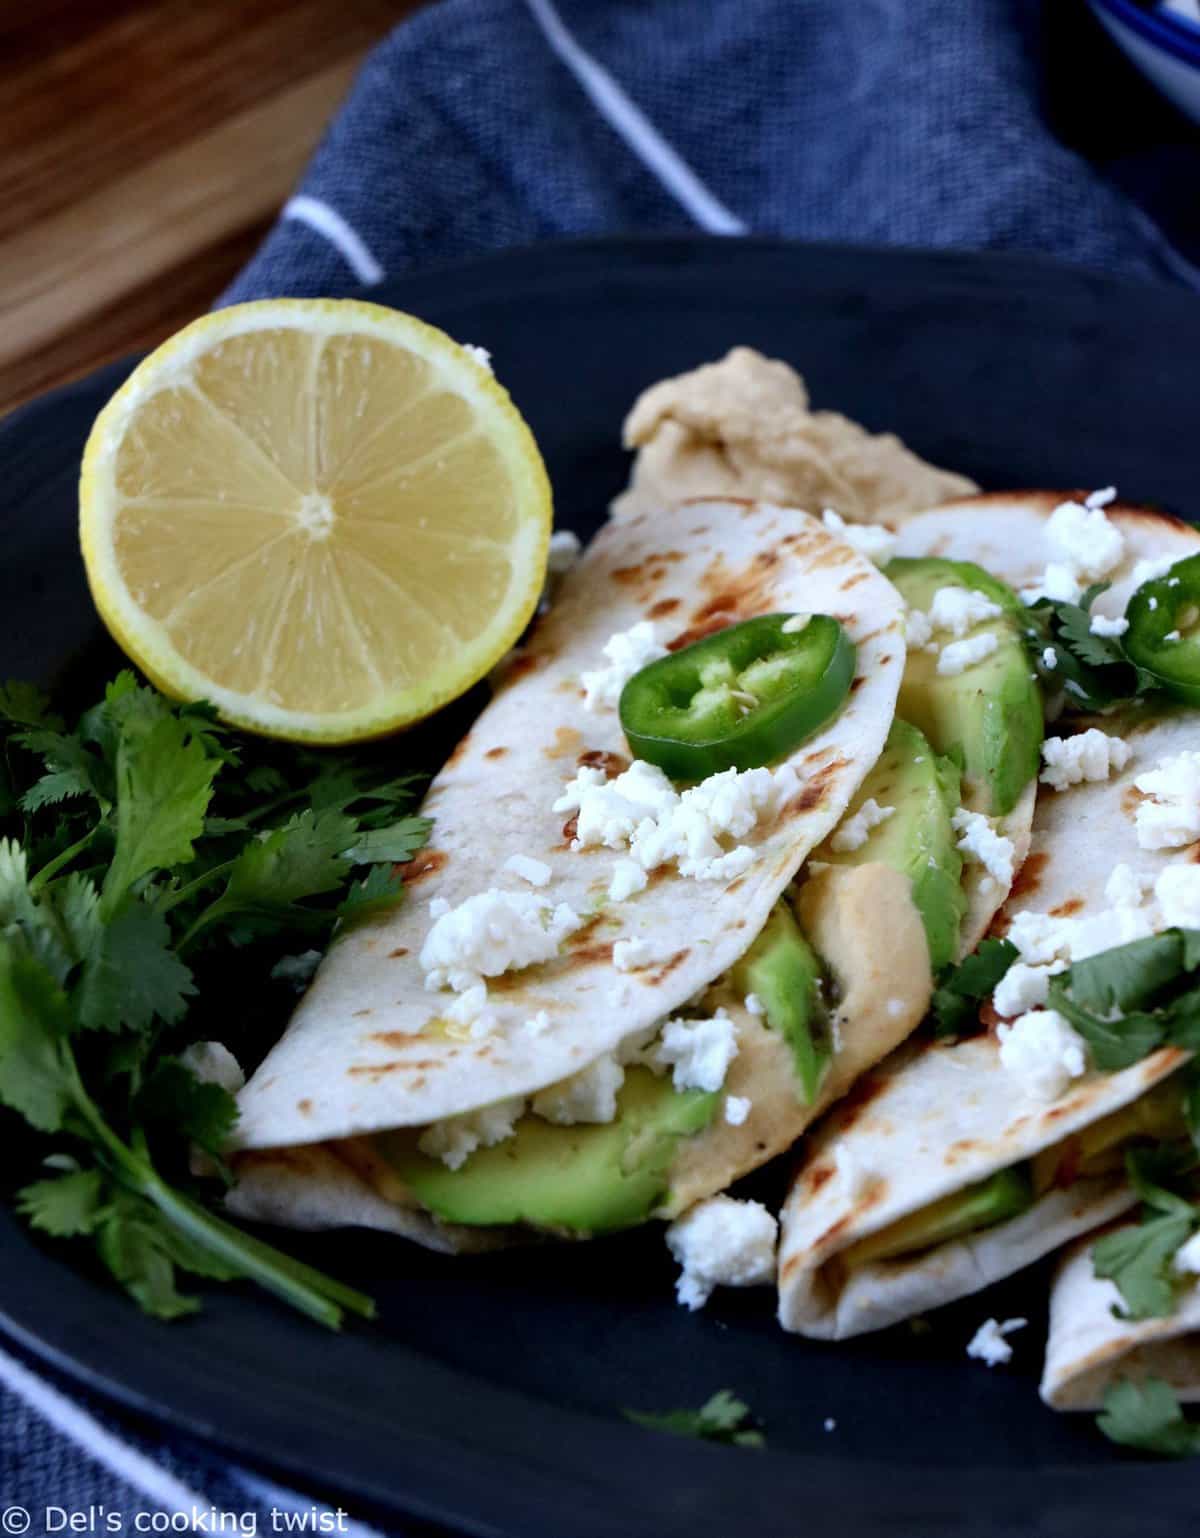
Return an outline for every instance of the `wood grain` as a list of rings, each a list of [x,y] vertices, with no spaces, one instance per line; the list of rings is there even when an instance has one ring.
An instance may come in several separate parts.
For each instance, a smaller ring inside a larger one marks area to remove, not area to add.
[[[134,348],[152,345],[207,307],[250,254],[289,191],[346,90],[364,51],[417,6],[415,0],[98,0],[41,0],[35,5],[0,9],[0,62],[5,85],[0,110],[0,411]]]

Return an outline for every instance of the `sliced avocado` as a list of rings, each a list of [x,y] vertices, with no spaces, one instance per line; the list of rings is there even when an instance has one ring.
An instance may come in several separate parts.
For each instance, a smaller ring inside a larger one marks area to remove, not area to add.
[[[1022,641],[1022,606],[1014,591],[973,563],[931,558],[894,558],[885,571],[911,608],[927,611],[937,590],[948,587],[974,589],[999,605],[1003,613],[970,631],[971,636],[993,633],[999,644],[990,655],[956,675],[940,675],[937,670],[938,657],[921,649],[909,651],[896,712],[923,732],[938,753],[953,758],[962,767],[968,795],[989,815],[1002,816],[1012,810],[1026,784],[1038,773],[1043,732],[1043,701]]]
[[[1060,1173],[1067,1185],[1077,1178],[1090,1178],[1122,1171],[1128,1146],[1139,1139],[1162,1143],[1187,1138],[1188,1130],[1184,1109],[1184,1086],[1182,1078],[1173,1076],[1130,1104],[1098,1120],[1072,1136],[1036,1155],[1033,1160],[1033,1187],[1039,1194],[1059,1183]]]
[[[756,995],[761,1001],[768,1026],[788,1040],[805,1104],[812,1104],[831,1056],[827,1012],[823,995],[824,968],[805,938],[787,902],[777,903],[762,931],[731,973],[732,982],[746,995]]]
[[[1019,1165],[1000,1171],[989,1178],[956,1192],[886,1227],[849,1248],[842,1257],[843,1264],[851,1269],[877,1260],[894,1259],[919,1252],[995,1225],[1017,1216],[1032,1204],[1033,1194],[1027,1165]]]
[[[617,1100],[617,1115],[611,1123],[559,1126],[531,1114],[519,1120],[512,1138],[475,1152],[457,1171],[417,1151],[412,1134],[384,1134],[374,1142],[418,1200],[440,1218],[463,1225],[525,1224],[587,1235],[627,1227],[648,1219],[667,1192],[669,1167],[678,1141],[708,1126],[722,1097],[719,1093],[674,1090],[670,1077],[659,1078],[645,1068],[629,1068]]]
[[[898,717],[893,723],[884,750],[856,796],[851,813],[871,798],[880,806],[893,807],[893,814],[870,831],[865,842],[856,850],[839,852],[826,843],[819,856],[823,862],[842,864],[887,864],[910,878],[914,903],[924,924],[934,974],[957,958],[961,920],[966,908],[966,896],[961,884],[962,856],[957,847],[951,819],[961,802],[960,772],[952,760],[937,755],[921,732]]]

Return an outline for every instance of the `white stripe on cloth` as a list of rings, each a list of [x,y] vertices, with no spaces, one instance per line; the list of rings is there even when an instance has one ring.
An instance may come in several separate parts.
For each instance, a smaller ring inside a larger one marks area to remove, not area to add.
[[[574,75],[598,112],[703,230],[716,234],[739,235],[747,233],[747,225],[719,201],[620,86],[610,73],[580,46],[564,24],[551,0],[526,0],[529,8],[551,48]]]
[[[112,1474],[144,1495],[160,1510],[192,1516],[194,1511],[211,1511],[210,1502],[111,1433],[93,1417],[4,1351],[0,1349],[0,1382],[56,1430]]]
[[[359,281],[364,284],[378,283],[384,276],[384,270],[357,231],[326,201],[302,193],[291,198],[282,210],[281,218],[303,224],[326,239],[337,251]]]

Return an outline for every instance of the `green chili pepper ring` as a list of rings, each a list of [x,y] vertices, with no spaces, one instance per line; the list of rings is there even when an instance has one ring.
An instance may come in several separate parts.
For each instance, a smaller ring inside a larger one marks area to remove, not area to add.
[[[797,616],[773,613],[735,624],[644,667],[625,684],[619,703],[620,720],[633,753],[661,768],[675,781],[697,781],[730,768],[744,770],[779,761],[833,717],[847,698],[856,667],[856,648],[839,622],[828,615],[812,615],[802,627],[786,633],[783,627]]]
[[[1127,607],[1128,629],[1121,644],[1132,662],[1154,676],[1166,692],[1187,703],[1200,706],[1200,554],[1179,560],[1162,576],[1143,583],[1132,596]]]

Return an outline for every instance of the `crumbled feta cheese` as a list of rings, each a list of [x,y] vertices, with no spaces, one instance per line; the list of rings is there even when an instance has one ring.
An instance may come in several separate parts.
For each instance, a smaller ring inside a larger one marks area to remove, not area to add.
[[[939,589],[935,592],[927,614],[932,630],[940,632],[945,631],[960,639],[982,622],[1001,616],[1002,608],[984,594],[972,588],[948,586]]]
[[[1145,558],[1137,561],[1132,572],[1131,580],[1134,590],[1147,582],[1163,576],[1173,567],[1180,558],[1174,555],[1161,555],[1163,556]]]
[[[765,1015],[765,1006],[759,996],[754,993],[746,994],[744,1001],[744,1006],[749,1014],[759,1017]]]
[[[689,1018],[677,1017],[669,1019],[663,1024],[660,1038],[650,1049],[649,1060],[660,1072],[670,1068],[675,1089],[680,1091],[698,1089],[713,1093],[722,1087],[729,1065],[738,1052],[736,1024],[722,1007],[711,1017]]]
[[[560,576],[565,574],[578,560],[582,547],[579,538],[570,530],[559,530],[552,533],[549,543],[547,569],[550,576]]]
[[[1057,602],[1076,603],[1084,591],[1070,564],[1060,562],[1051,562],[1046,565],[1039,583],[1033,587],[1021,590],[1020,596],[1025,605],[1031,605],[1044,597]]]
[[[544,1120],[558,1125],[593,1124],[610,1123],[615,1119],[617,1110],[617,1095],[624,1081],[625,1068],[613,1055],[604,1055],[587,1067],[563,1080],[550,1085],[533,1096],[531,1110]]]
[[[551,1022],[549,1014],[546,1010],[541,1010],[525,1021],[523,1027],[526,1033],[535,1037],[543,1034],[550,1028]]]
[[[626,972],[634,970],[650,965],[659,954],[658,948],[650,941],[643,937],[634,937],[628,939],[618,940],[613,947],[612,958],[613,966],[617,971]]]
[[[998,649],[999,639],[995,632],[987,631],[963,640],[953,642],[942,649],[937,661],[937,673],[942,676],[956,676],[984,660]]]
[[[1086,1044],[1065,1018],[1055,1010],[1034,1009],[1020,1016],[1010,1025],[998,1025],[997,1034],[1000,1044],[1000,1062],[1004,1069],[1017,1077],[1028,1097],[1048,1101],[1059,1099],[1073,1079],[1083,1075],[1087,1068]]]
[[[724,1119],[729,1125],[738,1126],[744,1124],[751,1109],[752,1103],[748,1097],[726,1096],[724,1104]]]
[[[1042,665],[1048,670],[1054,670],[1057,666],[1057,653],[1053,647],[1046,647],[1041,654]]]
[[[1200,839],[1200,752],[1185,751],[1161,761],[1154,769],[1137,776],[1133,784],[1148,798],[1138,805],[1134,815],[1139,846],[1149,850],[1180,847]]]
[[[1121,636],[1128,630],[1129,622],[1124,617],[1110,618],[1094,613],[1090,616],[1089,629],[1090,633],[1099,637],[1110,638],[1116,638]]]
[[[1011,885],[1014,873],[1015,847],[1012,840],[997,833],[986,816],[960,807],[953,815],[952,826],[957,835],[956,846],[966,857],[982,865],[993,880],[1005,887]]]
[[[484,369],[489,373],[493,373],[490,350],[476,344],[462,343],[463,350],[469,355]]]
[[[911,651],[916,651],[926,646],[932,639],[933,627],[929,617],[924,611],[911,609],[906,613],[905,626],[905,635],[907,647]]]
[[[1095,490],[1085,498],[1084,506],[1089,509],[1102,508],[1107,506],[1117,498],[1117,490],[1115,486],[1108,486]]]
[[[628,847],[631,857],[645,872],[674,861],[683,876],[701,880],[730,880],[746,871],[756,858],[752,847],[741,845],[728,850],[719,840],[744,838],[762,819],[774,816],[800,785],[794,767],[785,763],[776,769],[756,768],[741,772],[731,769],[712,776],[679,794],[660,769],[636,759],[626,772],[609,782],[600,771],[584,766],[553,805],[554,812],[576,812],[576,835],[573,847]]]
[[[880,806],[873,798],[869,798],[853,816],[844,819],[830,839],[830,847],[836,852],[854,852],[865,844],[871,830],[888,820],[895,812],[894,806]]]
[[[1027,1326],[1028,1320],[1024,1318],[1013,1318],[1000,1323],[994,1318],[989,1318],[979,1328],[965,1349],[969,1358],[981,1360],[990,1367],[1006,1364],[1011,1360],[1013,1352],[1005,1337]]]
[[[625,684],[642,668],[667,654],[667,649],[657,639],[654,623],[642,620],[626,631],[613,633],[602,649],[607,660],[606,667],[583,672],[580,679],[585,691],[584,707],[591,712],[603,707],[616,707]]]
[[[460,1168],[477,1148],[494,1146],[512,1136],[517,1121],[526,1109],[523,1097],[514,1097],[474,1111],[452,1116],[431,1124],[418,1139],[418,1149],[430,1157],[439,1158],[452,1170]]]
[[[1134,871],[1128,864],[1121,863],[1113,868],[1105,887],[1105,899],[1111,907],[1136,909],[1142,906],[1154,884],[1154,878],[1148,874]]]
[[[313,949],[298,954],[281,958],[271,969],[271,977],[290,984],[299,991],[303,991],[315,973],[322,959],[321,951]]]
[[[506,871],[514,874],[536,887],[544,887],[550,880],[552,873],[551,867],[544,862],[532,857],[520,854],[515,854],[506,859],[502,868]]]
[[[832,509],[826,508],[822,513],[822,521],[826,529],[844,540],[862,555],[875,564],[882,567],[891,559],[897,540],[895,535],[887,528],[878,524],[857,524],[849,525]]]
[[[1182,1274],[1200,1274],[1200,1233],[1196,1233],[1175,1252],[1172,1264],[1175,1271]]]
[[[469,1034],[474,1039],[479,1039],[491,1033],[495,1023],[494,1015],[487,1008],[488,994],[486,984],[480,981],[462,991],[449,1006],[442,1011],[442,1016],[451,1026],[469,1027]]]
[[[1177,642],[1181,640],[1181,635],[1180,630],[1176,629],[1168,633],[1162,638],[1167,642]]]
[[[833,1432],[836,1428],[837,1423],[835,1418],[831,1417],[826,1417],[823,1423],[823,1429],[828,1433]]]
[[[1067,738],[1056,737],[1046,739],[1041,749],[1045,766],[1038,778],[1057,792],[1082,782],[1100,782],[1108,779],[1111,771],[1124,769],[1132,754],[1132,749],[1122,738],[1108,735],[1095,727]]]
[[[608,892],[609,899],[615,902],[625,901],[631,896],[645,889],[648,884],[648,874],[635,860],[623,859],[615,862]]]
[[[998,983],[992,995],[993,1007],[999,1016],[1009,1019],[1022,1015],[1045,1003],[1048,995],[1049,982],[1052,975],[1065,969],[1067,962],[1059,960],[1047,966],[1036,966],[1020,961],[1014,962]]]
[[[812,618],[812,614],[797,613],[790,616],[781,627],[781,634],[797,634],[806,629]]]
[[[1046,526],[1046,534],[1052,548],[1071,568],[1075,576],[1095,580],[1106,576],[1119,564],[1124,555],[1125,541],[1118,527],[1110,522],[1100,505],[1067,501],[1054,510]]]
[[[215,1041],[199,1041],[189,1044],[180,1054],[180,1060],[196,1078],[205,1083],[215,1083],[231,1095],[236,1095],[245,1084],[245,1075],[233,1054],[222,1043]]]
[[[1151,596],[1147,601],[1147,606],[1150,611],[1155,611],[1158,607],[1158,600],[1156,596]]]
[[[666,1229],[666,1243],[682,1270],[676,1286],[678,1302],[692,1310],[702,1307],[718,1285],[739,1287],[770,1284],[774,1279],[777,1222],[763,1204],[718,1195],[698,1203]]]
[[[426,973],[425,987],[435,989],[447,986],[461,993],[476,986],[481,979],[553,959],[563,940],[581,926],[582,920],[567,903],[552,907],[546,900],[524,892],[511,893],[491,888],[439,913],[426,939],[419,960]]]
[[[1179,864],[1167,867],[1159,876],[1154,887],[1155,897],[1159,905],[1164,927],[1200,929],[1200,866],[1193,864]]]

